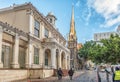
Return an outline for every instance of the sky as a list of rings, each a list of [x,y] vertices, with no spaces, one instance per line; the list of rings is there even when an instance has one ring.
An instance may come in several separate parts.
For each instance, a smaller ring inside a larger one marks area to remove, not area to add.
[[[93,40],[94,34],[94,33],[107,32],[115,31],[117,27],[120,23],[120,0],[0,0],[0,8],[8,7],[14,4],[24,4],[26,2],[31,2],[39,11],[41,13],[45,16],[50,12],[52,12],[56,17],[57,18],[56,23],[56,28],[58,28],[60,33],[67,39],[70,29],[71,14],[72,10],[72,4],[74,7],[74,11],[75,23],[75,27],[78,40],[78,43],[85,43],[86,41]]]

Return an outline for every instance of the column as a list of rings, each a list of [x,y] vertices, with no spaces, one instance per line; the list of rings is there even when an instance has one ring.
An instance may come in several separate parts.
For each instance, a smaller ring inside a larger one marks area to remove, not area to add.
[[[51,62],[52,60],[51,64],[52,62],[52,68],[56,69],[56,51],[53,47],[53,49],[51,49]]]
[[[3,68],[3,63],[1,59],[2,57],[2,32],[3,34],[2,26],[0,26],[0,68]]]
[[[61,68],[61,54],[59,54],[59,68]]]
[[[15,68],[19,68],[18,57],[19,59],[19,37],[17,33],[15,37],[15,42],[13,52],[13,60],[12,67]]]
[[[67,69],[67,55],[65,53],[65,69]]]
[[[28,48],[28,56],[29,64],[29,68],[32,68],[33,59],[32,54],[33,50],[32,43],[33,42],[29,41]]]

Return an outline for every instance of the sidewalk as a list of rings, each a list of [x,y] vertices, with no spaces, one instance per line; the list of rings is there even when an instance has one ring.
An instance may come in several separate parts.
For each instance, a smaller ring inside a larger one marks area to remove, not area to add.
[[[12,81],[15,82],[54,82],[58,80],[58,78],[54,76],[55,77],[50,77],[42,79],[30,79],[30,81],[25,80],[17,81]],[[74,74],[73,79],[78,77],[80,75],[84,73],[84,71],[76,71]],[[61,79],[64,79],[62,80],[69,79],[69,76],[66,76]]]

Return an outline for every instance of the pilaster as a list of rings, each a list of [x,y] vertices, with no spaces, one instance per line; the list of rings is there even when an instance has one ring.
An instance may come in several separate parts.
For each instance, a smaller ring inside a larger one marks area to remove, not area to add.
[[[59,60],[58,58],[59,62],[59,68],[61,68],[61,54],[59,54]]]
[[[3,68],[3,63],[1,59],[2,57],[2,39],[3,35],[2,37],[3,30],[1,25],[0,28],[0,68]]]
[[[44,49],[42,47],[40,50],[39,61],[39,63],[42,68],[44,67]]]
[[[44,23],[43,22],[39,23],[42,25],[40,25],[41,31],[40,29],[41,36],[40,37],[41,39],[45,38],[44,34],[44,30],[45,28],[44,27]]]
[[[27,45],[26,54],[26,55],[25,59],[26,57],[25,62],[25,67],[28,68],[29,64],[29,49]]]
[[[31,9],[29,12],[29,33],[32,34],[33,32],[33,20],[34,22],[33,17],[33,11]]]

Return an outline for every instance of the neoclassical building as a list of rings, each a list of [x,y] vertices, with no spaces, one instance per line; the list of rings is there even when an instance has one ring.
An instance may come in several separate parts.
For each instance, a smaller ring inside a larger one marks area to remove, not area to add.
[[[70,51],[66,46],[66,40],[56,28],[55,24],[56,20],[56,18],[52,13],[48,13],[48,14],[49,15],[45,16],[38,11],[31,3],[24,3],[26,4],[18,5],[14,5],[6,8],[0,9],[0,82],[7,81],[22,79],[24,79],[28,77],[35,78],[43,78],[48,77],[54,75],[54,69],[61,68],[64,70],[68,70],[70,67]]]

